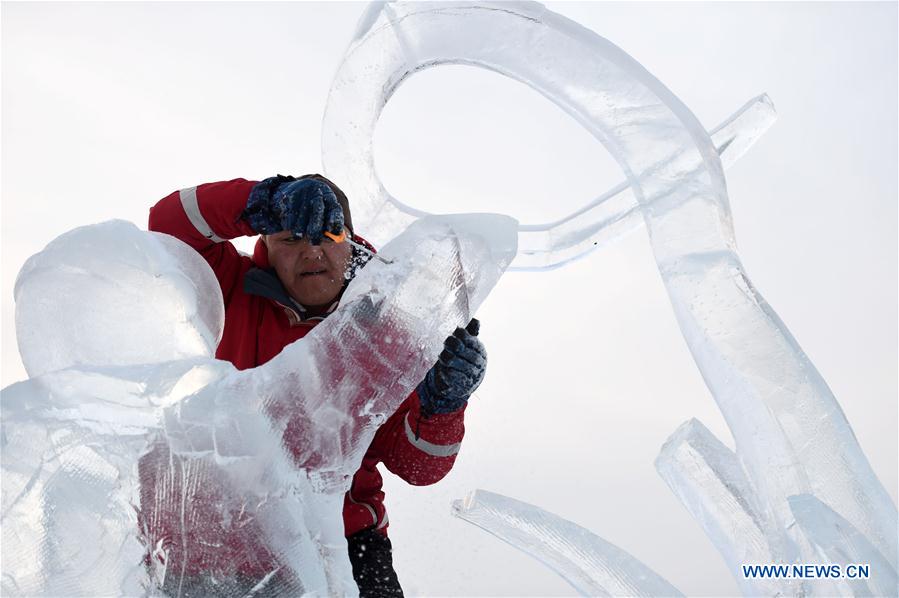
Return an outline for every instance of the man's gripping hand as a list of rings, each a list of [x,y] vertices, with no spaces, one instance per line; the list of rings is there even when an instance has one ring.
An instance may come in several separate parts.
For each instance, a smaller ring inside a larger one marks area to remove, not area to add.
[[[256,184],[251,191],[246,208],[241,215],[258,234],[273,234],[282,231],[291,231],[296,237],[309,240],[314,246],[321,243],[324,232],[340,234],[344,226],[344,216],[343,211],[334,193],[326,183],[311,178],[298,180],[279,175],[264,180]]]
[[[435,414],[449,413],[461,409],[482,381],[485,374],[487,357],[484,346],[477,336],[479,329],[479,321],[473,318],[465,329],[457,328],[452,336],[448,337],[437,362],[428,372],[424,379],[417,387],[422,413],[425,417]]]

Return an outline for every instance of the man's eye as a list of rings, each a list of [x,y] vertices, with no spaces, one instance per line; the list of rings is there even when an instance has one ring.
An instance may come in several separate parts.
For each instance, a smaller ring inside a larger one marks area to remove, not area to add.
[[[282,243],[291,244],[293,244],[299,241],[299,239],[295,237],[289,237],[282,239]]]

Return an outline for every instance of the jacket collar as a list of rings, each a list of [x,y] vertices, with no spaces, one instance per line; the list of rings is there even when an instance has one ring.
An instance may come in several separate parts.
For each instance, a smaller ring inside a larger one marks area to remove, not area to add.
[[[243,283],[243,289],[245,293],[266,298],[276,302],[284,308],[292,324],[303,322],[314,322],[321,321],[336,309],[342,296],[342,291],[321,315],[309,315],[307,308],[293,299],[287,292],[273,268],[251,267],[244,276]]]

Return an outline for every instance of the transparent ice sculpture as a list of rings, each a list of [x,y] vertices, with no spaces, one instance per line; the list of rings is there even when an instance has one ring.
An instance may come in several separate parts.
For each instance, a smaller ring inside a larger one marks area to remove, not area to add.
[[[433,217],[418,221],[380,251],[388,262],[372,261],[350,284],[339,309],[307,335],[261,367],[242,371],[212,356],[222,330],[222,298],[213,274],[199,255],[176,239],[119,221],[81,227],[61,236],[27,262],[15,284],[21,352],[32,379],[9,386],[0,393],[2,412],[2,486],[3,595],[89,595],[242,596],[256,591],[272,596],[357,594],[347,554],[342,515],[343,496],[379,424],[395,411],[436,359],[443,342],[456,326],[466,324],[515,254],[515,222],[506,216]],[[303,444],[285,449],[282,439],[288,427],[303,428]]]
[[[868,565],[870,569],[870,577],[838,579],[840,595],[866,596],[890,596],[899,594],[899,580],[894,564],[886,560],[878,549],[872,546],[868,538],[862,534],[850,523],[816,497],[808,494],[789,497],[790,507],[794,515],[796,524],[811,546],[817,562],[841,565],[842,572],[848,572],[848,566]]]
[[[326,173],[343,184],[354,201],[354,217],[377,245],[386,241],[424,213],[393,196],[382,184],[374,168],[373,135],[382,110],[398,87],[415,72],[446,64],[464,64],[488,69],[528,84],[581,122],[597,137],[601,134],[590,121],[589,103],[596,92],[590,86],[605,70],[591,71],[599,59],[590,44],[577,44],[568,39],[567,31],[580,27],[567,19],[562,27],[554,28],[562,19],[539,4],[522,2],[480,3],[384,3],[374,2],[368,6],[333,82],[323,120],[322,153]],[[603,193],[569,215],[553,223],[519,225],[519,249],[511,270],[538,270],[560,266],[644,223],[628,180]],[[737,161],[774,122],[774,106],[765,94],[751,100],[709,133],[725,167]],[[658,161],[674,160],[683,149],[671,142],[672,154],[657,153]],[[553,16],[552,27],[540,20],[544,14]],[[598,95],[603,102],[612,100]]]
[[[715,500],[741,500],[764,541],[758,552],[783,562],[811,561],[817,553],[795,522],[790,497],[810,494],[854,527],[888,563],[897,563],[897,510],[871,468],[830,389],[781,320],[753,286],[738,257],[722,166],[739,157],[770,124],[774,111],[763,96],[709,135],[688,108],[635,60],[607,40],[535,2],[373,2],[364,13],[333,83],[323,121],[322,146],[326,174],[343,182],[359,203],[353,213],[378,242],[391,238],[409,222],[426,214],[393,197],[382,185],[373,167],[372,134],[382,109],[403,80],[421,70],[445,64],[462,64],[485,68],[527,84],[567,112],[605,146],[622,169],[628,190],[615,188],[557,223],[519,227],[519,252],[512,267],[536,270],[563,264],[633,226],[639,216],[646,227],[651,246],[683,336],[704,379],[732,431],[737,451],[728,457],[714,448],[708,470],[683,470],[666,478],[716,542],[725,559],[733,559],[740,540],[733,529],[716,531],[701,516],[721,507]],[[722,494],[717,466],[725,467],[744,489]],[[675,472],[678,464],[665,465],[677,452],[660,455],[660,468]],[[786,588],[787,592],[805,592],[805,586]]]
[[[630,554],[580,526],[532,505],[484,490],[476,490],[463,500],[453,501],[454,515],[483,529],[542,562],[555,571],[584,596],[683,596],[680,591]]]

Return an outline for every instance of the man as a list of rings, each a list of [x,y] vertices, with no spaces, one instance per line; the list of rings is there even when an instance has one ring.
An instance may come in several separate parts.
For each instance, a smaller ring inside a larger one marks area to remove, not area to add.
[[[305,336],[315,325],[335,310],[345,289],[355,272],[374,256],[374,249],[354,231],[347,197],[335,184],[319,174],[297,178],[278,175],[257,183],[242,179],[206,184],[172,193],[150,209],[149,230],[171,234],[193,247],[209,262],[221,286],[226,309],[224,334],[215,356],[245,370],[269,361],[290,343]],[[452,467],[464,433],[464,412],[468,399],[483,379],[487,356],[478,337],[476,319],[465,329],[458,329],[448,339],[437,363],[395,413],[378,430],[344,500],[344,523],[354,575],[362,596],[402,596],[402,591],[393,568],[381,475],[376,466],[380,462],[411,485],[430,485],[442,479]],[[260,236],[252,257],[241,255],[228,240],[241,236]],[[303,431],[288,428],[284,440],[288,448]],[[352,244],[341,239],[344,233]]]

